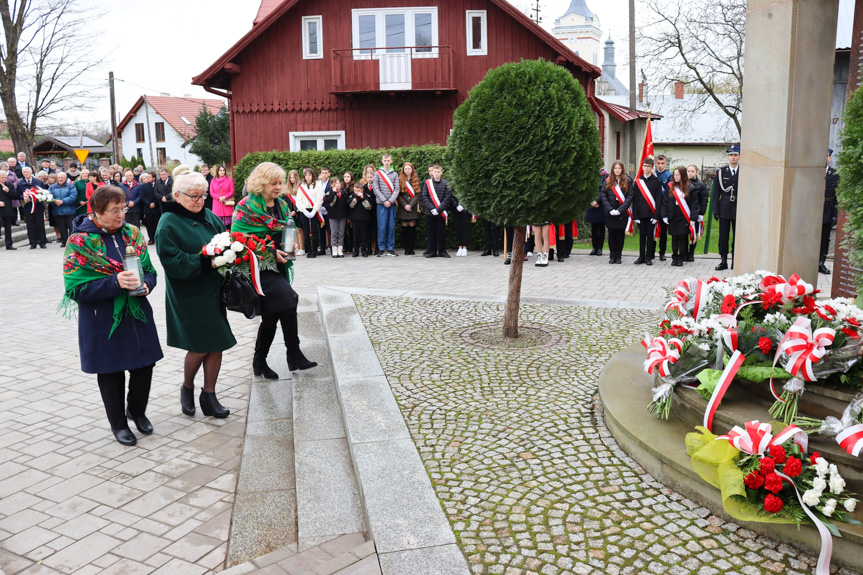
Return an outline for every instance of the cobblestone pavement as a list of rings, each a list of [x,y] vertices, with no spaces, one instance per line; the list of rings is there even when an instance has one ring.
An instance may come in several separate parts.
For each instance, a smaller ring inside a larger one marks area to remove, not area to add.
[[[356,302],[409,428],[473,573],[490,574],[651,573],[704,574],[808,573],[815,564],[814,558],[711,515],[709,511],[661,485],[621,451],[605,426],[598,406],[596,381],[606,359],[641,336],[656,318],[654,311],[539,305],[522,305],[520,322],[545,325],[564,335],[559,345],[548,349],[504,351],[468,344],[458,334],[467,327],[502,320],[502,305],[490,303],[358,296]]]

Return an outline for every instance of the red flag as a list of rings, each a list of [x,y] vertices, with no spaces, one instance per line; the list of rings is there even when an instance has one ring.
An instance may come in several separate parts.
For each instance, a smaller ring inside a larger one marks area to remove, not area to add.
[[[641,155],[636,179],[641,177],[643,174],[643,170],[642,166],[645,158],[649,157],[654,155],[654,151],[650,118],[648,118],[648,122],[646,130],[642,153]]]

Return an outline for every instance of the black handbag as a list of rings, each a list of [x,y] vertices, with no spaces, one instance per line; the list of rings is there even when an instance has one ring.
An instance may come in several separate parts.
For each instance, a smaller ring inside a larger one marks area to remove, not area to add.
[[[227,271],[224,277],[221,290],[220,300],[227,310],[238,312],[243,314],[246,318],[251,319],[256,316],[257,296],[255,289],[249,277],[241,273]]]

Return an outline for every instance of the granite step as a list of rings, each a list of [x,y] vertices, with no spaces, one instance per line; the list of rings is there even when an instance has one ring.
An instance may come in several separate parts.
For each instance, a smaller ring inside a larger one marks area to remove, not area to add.
[[[296,545],[292,545],[247,562],[222,571],[222,575],[243,575],[259,573],[269,575],[381,575],[381,570],[373,541],[366,541],[363,533],[346,534],[317,546],[310,547],[302,551],[297,550]]]

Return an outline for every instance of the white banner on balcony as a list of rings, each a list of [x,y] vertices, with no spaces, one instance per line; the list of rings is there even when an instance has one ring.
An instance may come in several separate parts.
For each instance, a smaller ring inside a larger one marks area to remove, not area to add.
[[[380,90],[411,90],[412,87],[411,64],[412,66],[410,50],[404,53],[376,53],[374,57],[379,59],[379,74]]]

